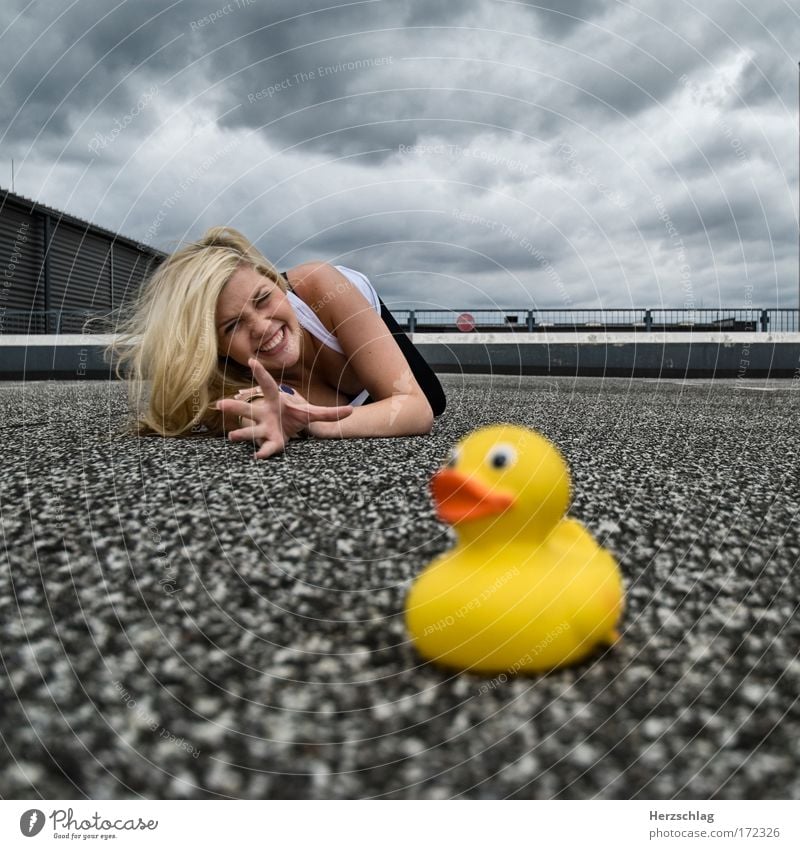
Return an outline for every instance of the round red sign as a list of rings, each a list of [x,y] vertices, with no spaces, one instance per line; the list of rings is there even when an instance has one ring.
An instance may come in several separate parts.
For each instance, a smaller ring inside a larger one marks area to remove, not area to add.
[[[456,320],[456,325],[459,331],[464,332],[470,332],[474,330],[475,326],[475,318],[469,313],[461,313]]]

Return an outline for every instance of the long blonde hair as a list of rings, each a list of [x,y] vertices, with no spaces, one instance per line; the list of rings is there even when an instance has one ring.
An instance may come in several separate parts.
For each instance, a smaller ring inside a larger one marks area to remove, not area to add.
[[[212,407],[217,400],[253,383],[249,370],[219,355],[215,322],[217,300],[226,283],[240,266],[250,266],[286,291],[285,281],[270,262],[238,231],[228,227],[215,227],[208,230],[199,241],[187,244],[169,256],[144,285],[137,300],[130,307],[108,352],[117,359],[116,374],[128,380],[129,399],[138,419],[134,428],[138,432],[174,436],[222,433],[222,414]]]

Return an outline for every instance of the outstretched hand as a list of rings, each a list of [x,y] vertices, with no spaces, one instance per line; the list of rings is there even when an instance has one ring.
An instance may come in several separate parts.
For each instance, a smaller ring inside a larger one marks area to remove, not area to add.
[[[228,438],[234,441],[250,441],[259,446],[254,459],[263,459],[283,451],[288,441],[314,422],[335,422],[350,415],[354,411],[350,405],[331,407],[310,404],[296,392],[290,394],[281,391],[277,383],[258,360],[251,359],[247,362],[264,396],[249,403],[245,400],[223,399],[216,403],[217,410],[234,415],[253,423],[228,432]],[[244,391],[240,397],[248,397],[251,393]]]

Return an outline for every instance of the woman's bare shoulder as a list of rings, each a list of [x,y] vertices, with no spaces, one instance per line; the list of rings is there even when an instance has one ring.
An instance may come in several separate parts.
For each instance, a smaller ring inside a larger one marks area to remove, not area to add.
[[[351,288],[350,282],[339,270],[329,263],[321,262],[307,262],[287,270],[289,280],[295,294],[306,303],[330,330],[335,323],[330,316],[332,303],[346,290]]]
[[[287,269],[286,273],[293,290],[300,298],[308,303],[316,297],[325,293],[328,288],[335,284],[336,276],[339,272],[330,264],[322,261],[309,261]]]

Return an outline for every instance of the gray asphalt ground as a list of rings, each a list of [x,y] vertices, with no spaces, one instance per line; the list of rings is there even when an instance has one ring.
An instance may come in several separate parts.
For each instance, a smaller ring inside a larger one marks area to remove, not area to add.
[[[2,743],[0,794],[5,798],[365,798],[798,798],[800,533],[799,529],[800,393],[797,382],[677,382],[445,376],[450,407],[429,438],[297,442],[279,459],[254,464],[249,448],[219,439],[167,440],[116,436],[125,411],[121,385],[112,383],[0,383],[2,430],[0,620]],[[403,630],[403,601],[411,579],[453,539],[435,518],[426,484],[453,442],[477,425],[509,420],[536,427],[559,445],[573,467],[573,511],[621,560],[629,604],[619,645],[572,669],[504,681],[451,672],[420,661]]]

